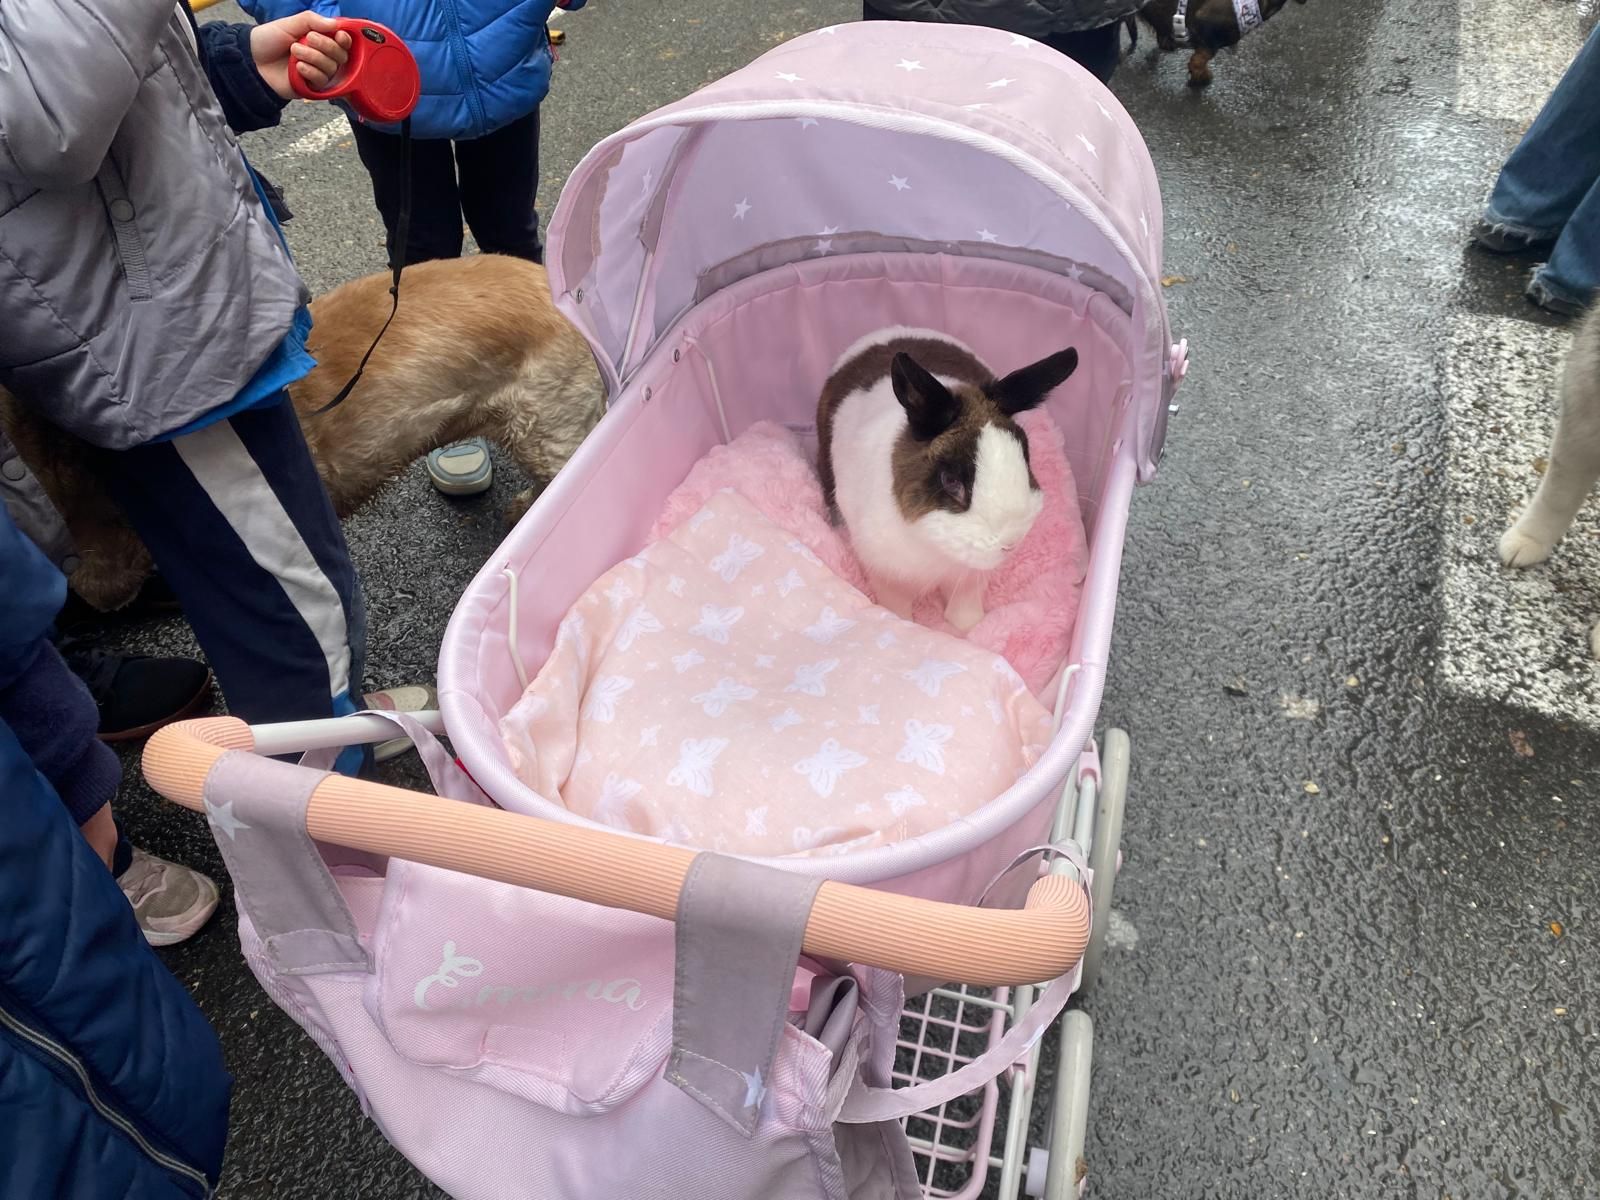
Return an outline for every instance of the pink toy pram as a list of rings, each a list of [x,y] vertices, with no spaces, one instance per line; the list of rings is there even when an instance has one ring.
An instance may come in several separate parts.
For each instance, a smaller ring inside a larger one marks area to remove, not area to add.
[[[207,813],[236,885],[243,950],[264,986],[332,1058],[392,1143],[457,1197],[859,1198],[1080,1193],[1092,1026],[1081,1010],[1056,1020],[1071,991],[1097,974],[1117,859],[1129,745],[1114,729],[1101,756],[1091,742],[1104,679],[1128,505],[1135,482],[1153,476],[1185,351],[1171,342],[1159,284],[1162,213],[1151,159],[1130,118],[1089,74],[1039,43],[993,31],[932,25],[861,24],[812,32],[599,143],[569,178],[550,230],[551,289],[593,346],[612,401],[603,422],[469,587],[448,628],[439,668],[442,719],[374,715],[253,729],[226,718],[177,725],[151,739],[145,773],[164,795]],[[669,493],[701,457],[762,419],[809,427],[820,382],[840,347],[886,324],[940,328],[993,362],[1025,362],[1071,342],[1084,363],[1050,405],[1065,436],[1092,551],[1070,656],[1055,685],[1055,739],[1028,774],[959,824],[854,854],[753,863],[609,831],[536,794],[513,773],[497,725],[551,649],[563,613],[602,573],[640,550]],[[320,773],[330,747],[391,736],[395,720],[413,734],[442,799]],[[1027,1144],[1040,1039],[1055,1024],[1062,1034],[1048,1147]],[[992,1153],[1001,1082],[1009,1087],[1008,1125]],[[259,757],[311,750],[300,767]],[[449,732],[459,766],[426,731]]]

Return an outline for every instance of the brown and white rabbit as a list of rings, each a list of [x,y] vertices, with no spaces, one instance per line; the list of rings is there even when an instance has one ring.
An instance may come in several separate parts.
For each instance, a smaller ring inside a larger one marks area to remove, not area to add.
[[[845,351],[824,386],[818,404],[819,474],[831,515],[843,522],[880,604],[906,618],[917,598],[938,587],[946,598],[945,617],[961,632],[969,631],[984,616],[983,597],[989,575],[1028,533],[1043,507],[1043,496],[1030,468],[1027,437],[1013,418],[1038,405],[1077,368],[1078,354],[1071,347],[998,379],[967,346],[935,331],[894,327],[873,333]]]

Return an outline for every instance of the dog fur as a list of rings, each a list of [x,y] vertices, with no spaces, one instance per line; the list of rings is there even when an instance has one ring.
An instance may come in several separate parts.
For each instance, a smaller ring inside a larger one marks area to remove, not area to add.
[[[1185,18],[1192,53],[1188,64],[1189,84],[1196,87],[1205,86],[1214,80],[1210,63],[1221,50],[1236,45],[1242,38],[1232,0],[1191,0]],[[1152,0],[1142,6],[1137,15],[1153,30],[1160,51],[1173,52],[1181,48],[1173,35],[1173,21],[1177,11],[1177,0]],[[1285,6],[1288,0],[1260,0],[1263,20],[1269,19]],[[1136,26],[1130,25],[1137,45]],[[1308,0],[1296,0],[1303,5]]]
[[[348,380],[391,309],[388,273],[365,276],[335,289],[311,303],[314,326],[308,345],[317,368],[289,389],[317,467],[340,518],[350,515],[417,458],[442,445],[479,435],[499,444],[540,487],[563,466],[604,411],[603,387],[588,344],[553,304],[544,268],[518,258],[484,255],[408,266],[403,277],[399,310],[352,393],[328,413],[315,414]],[[51,426],[0,390],[0,425],[56,505],[73,536],[80,564],[69,582],[94,607],[107,612],[131,603],[153,566],[147,551],[93,476],[88,446]],[[518,518],[536,496],[538,485],[517,496],[508,516]]]
[[[1600,305],[1579,322],[1564,368],[1560,391],[1560,412],[1546,471],[1529,506],[1499,540],[1501,560],[1509,567],[1526,568],[1546,560],[1569,527],[1600,476]],[[1591,653],[1600,659],[1600,623],[1595,624],[1590,635]]]

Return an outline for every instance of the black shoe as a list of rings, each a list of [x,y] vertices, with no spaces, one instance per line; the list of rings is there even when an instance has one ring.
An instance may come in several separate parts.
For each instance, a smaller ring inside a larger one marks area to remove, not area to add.
[[[109,655],[96,652],[79,652],[66,655],[69,666],[87,685],[99,709],[99,739],[107,743],[143,738],[161,727],[195,714],[207,703],[211,690],[211,673],[204,664],[188,659]]]
[[[1554,245],[1556,237],[1536,234],[1520,228],[1480,218],[1474,229],[1471,240],[1480,248],[1493,254],[1512,255],[1537,253]]]

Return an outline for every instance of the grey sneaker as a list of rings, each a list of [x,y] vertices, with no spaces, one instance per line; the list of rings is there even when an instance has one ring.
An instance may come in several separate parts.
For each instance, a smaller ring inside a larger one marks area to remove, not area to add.
[[[218,885],[202,873],[155,856],[135,847],[130,865],[116,880],[133,907],[137,920],[150,946],[167,946],[186,940],[202,928],[216,909],[219,899]]]
[[[1524,294],[1530,302],[1546,311],[1563,317],[1572,318],[1581,316],[1587,307],[1585,303],[1566,289],[1550,280],[1545,268],[1541,267],[1533,273]]]
[[[455,496],[477,495],[487,490],[492,486],[493,472],[488,443],[484,438],[473,438],[436,449],[427,455],[427,470],[434,487],[443,494]]]
[[[365,695],[363,699],[367,709],[379,711],[397,711],[410,714],[439,708],[438,692],[430,685],[410,685],[389,688]],[[412,749],[413,744],[408,737],[400,736],[377,744],[374,753],[375,762],[383,762]]]
[[[1492,253],[1510,255],[1530,253],[1552,246],[1557,239],[1552,236],[1537,233],[1523,227],[1485,217],[1478,221],[1473,231],[1472,239],[1479,247]]]

